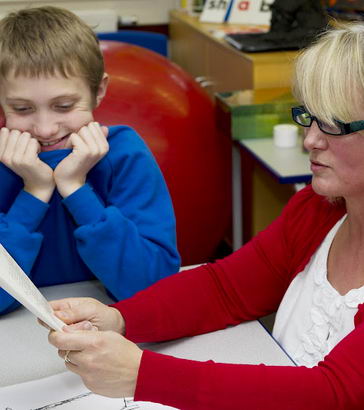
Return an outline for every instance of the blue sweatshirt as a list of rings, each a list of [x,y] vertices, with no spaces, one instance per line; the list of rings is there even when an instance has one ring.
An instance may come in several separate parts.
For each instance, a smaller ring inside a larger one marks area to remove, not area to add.
[[[7,250],[38,287],[95,279],[99,279],[115,299],[124,299],[164,277],[178,271],[180,262],[176,246],[175,220],[171,200],[161,172],[151,153],[142,140],[131,128],[124,126],[109,127],[109,153],[88,173],[86,184],[65,199],[55,190],[49,203],[44,203],[23,190],[23,180],[0,162],[0,242]],[[39,158],[53,168],[70,153],[70,148],[40,153]],[[11,311],[20,304],[0,288],[0,313]]]

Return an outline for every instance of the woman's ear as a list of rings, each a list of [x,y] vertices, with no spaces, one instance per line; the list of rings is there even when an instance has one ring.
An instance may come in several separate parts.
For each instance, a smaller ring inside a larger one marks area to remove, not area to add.
[[[96,97],[96,106],[97,108],[100,104],[106,93],[107,88],[109,79],[109,77],[107,73],[104,73],[103,77],[99,86],[98,89]]]

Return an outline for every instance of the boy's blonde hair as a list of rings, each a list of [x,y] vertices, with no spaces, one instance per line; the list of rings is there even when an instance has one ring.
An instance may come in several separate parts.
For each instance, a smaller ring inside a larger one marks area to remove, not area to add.
[[[295,96],[306,108],[311,114],[316,116],[321,120],[332,125],[334,119],[344,122],[349,122],[363,118],[357,117],[364,106],[364,23],[335,23],[335,27],[329,29],[319,37],[315,43],[300,53],[296,60],[293,92]]]
[[[44,7],[24,9],[11,13],[0,21],[0,79],[4,79],[10,73],[32,77],[53,75],[58,72],[65,77],[76,76],[82,77],[89,86],[94,100],[104,74],[104,63],[98,40],[92,29],[75,14],[65,9],[49,6]]]

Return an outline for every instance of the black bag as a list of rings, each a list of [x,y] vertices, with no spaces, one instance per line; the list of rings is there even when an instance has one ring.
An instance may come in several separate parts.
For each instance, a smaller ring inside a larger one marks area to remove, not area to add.
[[[270,30],[266,33],[246,34],[229,34],[225,36],[226,41],[241,51],[250,52],[282,50],[295,50],[307,46],[317,35],[321,31],[326,28],[328,22],[328,18],[319,0],[277,0],[270,6],[272,11]]]

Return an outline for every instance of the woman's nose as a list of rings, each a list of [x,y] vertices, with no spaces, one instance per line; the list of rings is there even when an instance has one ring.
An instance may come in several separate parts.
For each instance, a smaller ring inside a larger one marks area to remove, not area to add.
[[[327,135],[323,132],[322,132],[318,126],[317,122],[314,120],[309,128],[305,128],[304,145],[304,146],[308,151],[312,151],[314,149],[325,149],[327,146]]]

